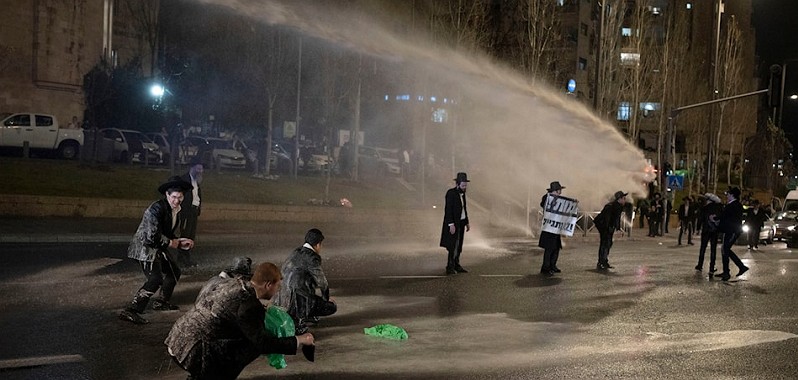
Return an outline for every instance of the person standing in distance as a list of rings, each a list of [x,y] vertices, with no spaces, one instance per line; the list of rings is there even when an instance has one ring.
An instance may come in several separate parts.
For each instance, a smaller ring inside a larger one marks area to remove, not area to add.
[[[598,254],[598,261],[596,267],[597,270],[604,270],[614,268],[608,263],[608,258],[613,242],[613,236],[616,230],[622,231],[621,218],[628,193],[617,191],[614,195],[614,199],[605,205],[594,221],[600,235],[600,244]]]
[[[128,248],[128,257],[137,260],[146,278],[146,282],[136,293],[131,303],[120,314],[118,318],[138,324],[145,324],[149,322],[139,315],[144,311],[153,295],[160,290],[160,296],[154,300],[152,308],[156,310],[178,310],[179,308],[169,302],[181,274],[180,269],[168,249],[189,249],[193,247],[193,240],[185,238],[178,238],[176,232],[179,227],[179,214],[184,193],[190,192],[192,188],[191,184],[183,180],[178,176],[173,176],[165,183],[158,187],[158,191],[166,197],[151,204],[145,211],[139,226]]]
[[[560,249],[562,248],[561,237],[560,235],[545,231],[541,231],[538,246],[544,249],[543,262],[541,268],[540,273],[549,276],[555,273],[559,273],[562,271],[556,266]],[[540,204],[541,209],[545,208],[546,202],[549,195],[556,197],[562,194],[562,189],[566,189],[557,181],[555,181],[550,183],[547,193],[543,195]]]
[[[722,256],[723,272],[719,275],[722,281],[728,281],[730,278],[729,260],[733,261],[740,271],[736,274],[737,278],[750,269],[745,266],[736,254],[731,249],[740,234],[742,229],[743,207],[739,201],[740,191],[738,187],[731,187],[726,193],[727,199],[727,203],[720,215],[719,219],[715,216],[710,216],[714,222],[719,222],[719,232],[723,233],[722,252]]]
[[[460,257],[462,250],[464,233],[470,230],[467,208],[466,191],[469,181],[465,172],[458,172],[455,179],[456,186],[447,191],[445,197],[444,217],[440,242],[440,246],[446,248],[448,252],[448,258],[446,270],[446,274],[449,275],[460,273],[467,273],[467,270],[460,265]]]
[[[189,163],[189,171],[180,178],[192,185],[193,189],[185,193],[183,202],[181,204],[181,237],[188,238],[195,241],[196,236],[197,222],[198,218],[201,213],[201,202],[202,194],[199,186],[203,179],[204,168],[204,164],[200,156],[194,156]],[[197,265],[192,259],[191,254],[191,248],[187,249],[178,249],[178,261],[182,267],[193,267]]]

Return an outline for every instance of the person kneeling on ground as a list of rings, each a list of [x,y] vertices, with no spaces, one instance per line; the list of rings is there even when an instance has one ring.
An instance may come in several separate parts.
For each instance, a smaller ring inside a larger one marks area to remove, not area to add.
[[[235,275],[231,277],[222,275],[216,276],[207,282],[197,297],[194,308],[178,319],[164,342],[170,355],[179,366],[189,373],[189,379],[235,379],[246,366],[263,354],[281,354],[294,355],[302,345],[314,345],[314,336],[308,333],[293,337],[276,338],[268,334],[263,323],[266,309],[260,300],[270,300],[280,288],[282,277],[276,265],[266,262],[258,265],[249,281],[246,276]]]
[[[285,278],[285,285],[278,293],[273,304],[283,307],[294,320],[297,334],[307,332],[307,322],[313,323],[318,322],[318,317],[332,315],[338,310],[334,299],[330,299],[328,282],[321,266],[322,262],[320,254],[322,250],[322,243],[324,237],[321,231],[315,228],[308,231],[305,236],[305,243],[300,247],[296,248],[282,266],[282,272]],[[316,294],[317,287],[321,291],[321,296]]]

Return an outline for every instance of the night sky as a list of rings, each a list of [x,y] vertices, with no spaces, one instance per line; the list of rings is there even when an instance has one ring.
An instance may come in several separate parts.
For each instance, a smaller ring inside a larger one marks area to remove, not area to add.
[[[788,97],[793,94],[798,94],[798,0],[753,0],[753,23],[756,30],[756,40],[757,50],[763,70],[767,70],[772,64],[782,64],[787,61],[795,60],[788,63],[784,96]],[[798,147],[798,100],[790,100],[785,97],[782,126],[795,147]],[[762,81],[766,85],[768,81]]]

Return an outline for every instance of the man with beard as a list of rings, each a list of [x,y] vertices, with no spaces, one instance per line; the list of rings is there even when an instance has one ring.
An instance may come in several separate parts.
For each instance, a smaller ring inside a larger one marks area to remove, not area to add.
[[[562,247],[561,236],[557,234],[546,231],[541,231],[538,246],[544,249],[543,262],[541,268],[540,273],[549,276],[553,275],[555,273],[559,273],[562,271],[556,265],[558,260],[559,252]],[[547,190],[547,194],[544,194],[541,200],[540,205],[541,209],[545,209],[547,199],[549,195],[556,197],[562,195],[562,189],[566,189],[558,181],[550,182],[550,186]]]
[[[462,250],[464,235],[465,231],[470,231],[470,227],[467,210],[466,191],[469,181],[465,172],[458,172],[455,179],[456,186],[448,190],[445,196],[444,216],[440,241],[440,246],[446,248],[448,252],[448,258],[446,270],[446,275],[451,275],[459,273],[467,273],[467,270],[460,265],[460,257]]]
[[[199,155],[193,157],[189,165],[189,171],[181,177],[184,181],[191,183],[193,189],[184,193],[184,199],[181,205],[181,217],[182,221],[181,232],[181,236],[192,240],[196,239],[197,220],[201,212],[201,200],[202,194],[199,186],[203,179],[204,165]],[[178,249],[178,260],[182,267],[193,267],[197,265],[191,258],[191,248],[187,249]]]

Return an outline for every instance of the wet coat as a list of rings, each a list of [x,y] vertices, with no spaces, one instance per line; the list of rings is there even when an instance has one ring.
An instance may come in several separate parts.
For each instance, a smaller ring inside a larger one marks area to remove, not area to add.
[[[135,234],[128,247],[128,257],[136,260],[148,262],[153,262],[158,252],[169,252],[168,247],[171,239],[177,238],[176,233],[179,228],[180,222],[175,223],[173,228],[172,217],[172,209],[167,200],[165,198],[151,204],[145,211],[142,219]]]
[[[316,289],[320,290],[323,301],[329,301],[329,285],[321,266],[322,262],[321,256],[310,248],[303,246],[295,249],[282,266],[283,281],[282,286],[274,300],[274,304],[285,308],[290,315],[299,320],[309,319],[310,307],[300,307],[299,303],[305,306],[314,304],[313,299],[317,298]],[[298,302],[299,297],[303,299]]]
[[[539,247],[546,249],[558,249],[562,248],[561,235],[552,233],[545,231],[541,231],[539,241]],[[540,205],[541,209],[545,207],[545,204],[548,194],[544,194],[542,198]]]
[[[442,229],[440,241],[440,246],[452,251],[457,243],[457,233],[451,234],[449,230],[449,224],[453,223],[460,229],[459,225],[465,225],[469,224],[468,217],[466,195],[457,187],[447,190],[445,197],[444,216],[442,225]],[[461,220],[463,210],[465,210],[466,220]],[[461,200],[462,193],[462,202]]]
[[[264,323],[266,309],[257,297],[249,281],[239,278],[216,276],[207,282],[197,297],[194,307],[176,321],[164,342],[169,352],[184,369],[193,374],[211,375],[221,373],[229,374],[241,371],[244,367],[262,354],[296,354],[297,342],[295,337],[275,338],[267,333]]]
[[[193,239],[196,237],[197,219],[201,213],[201,204],[198,206],[194,206],[193,203],[194,198],[193,189],[184,192],[184,199],[181,204],[181,208],[180,217],[182,221],[181,236]],[[194,186],[192,179],[189,173],[186,173],[180,178]],[[198,183],[196,187],[198,198],[202,201],[203,200],[201,188]]]

